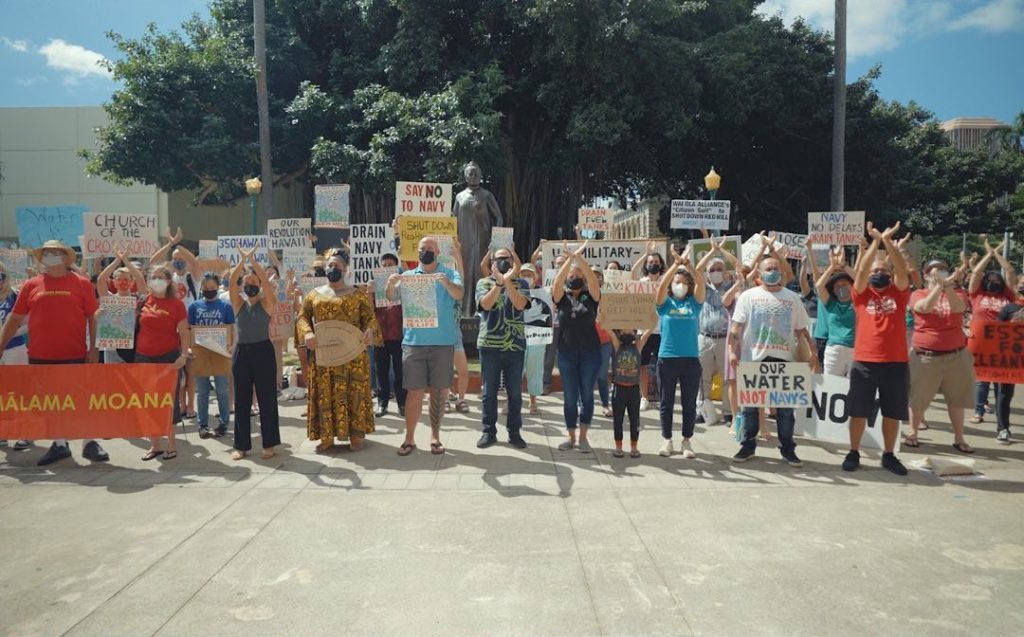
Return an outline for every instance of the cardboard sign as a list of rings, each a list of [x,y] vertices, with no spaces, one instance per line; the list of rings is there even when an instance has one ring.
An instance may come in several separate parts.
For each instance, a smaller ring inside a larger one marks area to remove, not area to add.
[[[972,325],[972,336],[969,342],[970,349],[974,357],[976,380],[983,382],[993,382],[1015,384],[1024,383],[1024,322],[990,322],[974,321]]]
[[[406,215],[425,217],[451,216],[452,194],[452,185],[440,183],[410,182],[398,181],[395,187],[395,217]]]
[[[776,232],[776,240],[782,244],[782,249],[779,249],[779,253],[783,258],[800,260],[806,253],[806,249],[807,235],[783,232]]]
[[[275,306],[274,312],[271,316],[269,328],[269,333],[271,341],[277,341],[286,340],[290,338],[294,335],[295,315],[290,303],[283,303],[279,302]]]
[[[293,272],[296,276],[300,276],[310,270],[313,262],[317,256],[316,250],[310,247],[308,248],[286,248],[282,250],[282,256],[281,260],[284,271],[282,274],[286,275],[289,271]]]
[[[315,226],[325,228],[347,228],[349,224],[350,212],[350,186],[346,184],[329,184],[325,185],[316,185],[314,189]]]
[[[802,409],[811,407],[811,376],[810,367],[807,363],[785,362],[741,362],[737,369],[737,380],[738,404],[743,407],[776,407]]]
[[[366,347],[363,343],[363,332],[357,327],[344,321],[334,320],[329,320],[316,323],[314,329],[316,337],[316,343],[314,363],[317,367],[335,367],[343,365],[353,360],[366,351]]]
[[[271,264],[267,250],[268,238],[264,235],[239,235],[235,236],[219,236],[217,242],[217,255],[229,263],[229,267],[233,267],[239,263],[240,259],[239,248],[249,251],[256,247],[255,258],[264,268]]]
[[[599,320],[602,328],[607,330],[622,329],[634,329],[639,330],[652,329],[657,326],[659,320],[656,311],[656,301],[657,285],[653,282],[608,280],[602,289],[599,310]]]
[[[492,227],[491,232],[491,238],[490,249],[492,252],[500,249],[505,249],[514,250],[514,228],[508,227]]]
[[[385,254],[393,254],[397,256],[397,251],[393,230],[389,224],[353,224],[350,228],[351,261],[350,268],[354,275],[355,285],[364,285],[373,278],[373,270],[381,266],[380,258]]]
[[[691,229],[728,230],[731,210],[731,202],[727,200],[671,200],[671,209],[670,228],[675,229]]]
[[[419,241],[426,236],[456,236],[458,221],[455,217],[403,216],[398,219],[400,246],[399,258],[404,261],[418,261],[419,256]],[[447,253],[442,246],[442,253]]]
[[[605,208],[580,208],[578,212],[578,230],[585,231],[610,232],[612,221],[612,213],[611,209]]]
[[[19,243],[22,247],[35,248],[52,239],[60,240],[69,247],[75,247],[80,245],[79,237],[84,234],[84,224],[83,215],[89,208],[87,206],[29,206],[16,208],[16,221],[18,229]]]
[[[734,236],[718,237],[714,238],[716,243],[722,243],[723,250],[730,252],[738,262],[742,262],[743,256],[743,246],[740,236],[736,235]],[[704,257],[712,248],[710,239],[692,239],[687,244],[691,251],[690,260],[695,265],[700,262]],[[724,262],[726,271],[735,272],[736,268],[730,260],[722,256]]]
[[[90,258],[116,255],[118,251],[123,251],[127,257],[149,257],[161,247],[158,238],[158,223],[157,216],[152,214],[131,214],[93,213],[83,213],[84,232],[81,246],[84,257]]]
[[[4,387],[0,401],[0,439],[19,440],[83,439],[156,437],[166,435],[175,399],[175,389],[178,372],[171,364],[85,364],[81,365],[24,366],[18,365],[0,366],[0,386]]]
[[[849,444],[849,434],[848,411],[850,406],[848,398],[849,380],[843,377],[815,374],[812,378],[812,403],[807,409],[798,409],[794,411],[795,423],[794,434],[800,436],[845,445]],[[884,449],[884,443],[881,427],[874,426],[873,420],[869,420],[869,427],[865,430],[861,443],[866,448]],[[897,438],[897,452],[899,443]]]
[[[590,266],[598,266],[602,269],[607,269],[608,264],[613,261],[617,262],[623,270],[630,270],[635,262],[646,253],[649,240],[589,240],[583,254],[584,258]],[[555,259],[562,253],[564,242],[557,240],[542,240],[541,244],[543,268],[548,269],[554,268]],[[662,239],[656,241],[656,250],[664,257],[668,255],[667,243]],[[581,246],[583,242],[568,242],[568,249],[573,252]]]
[[[814,244],[831,245],[859,245],[865,231],[865,211],[849,211],[837,212],[814,212],[808,213],[808,232],[807,241]]]
[[[752,267],[754,261],[761,252],[762,246],[762,235],[756,234],[748,238],[743,244],[741,248],[743,256],[742,263],[748,267]],[[776,251],[781,251],[783,246],[777,239],[773,244]]]
[[[234,326],[227,325],[200,326],[196,325],[191,327],[192,353],[192,373],[197,376],[226,376],[232,374],[231,346],[234,340]]]
[[[391,275],[395,274],[399,271],[397,266],[383,266],[374,269],[372,272],[375,296],[375,307],[390,307],[401,303],[398,301],[392,301],[387,298],[386,294],[387,282]]]
[[[197,258],[202,259],[210,259],[217,258],[217,240],[199,240],[198,245],[198,253]]]
[[[402,275],[400,288],[403,311],[403,326],[410,329],[429,328],[438,328],[438,312],[436,290],[438,284],[432,275]]]
[[[538,346],[551,344],[553,341],[553,328],[549,327],[545,327],[525,326],[525,336],[527,346]]]
[[[4,264],[8,278],[12,286],[20,286],[29,278],[28,273],[28,268],[32,267],[32,256],[28,250],[20,249],[16,249],[0,248],[0,263]]]
[[[130,349],[134,347],[134,337],[138,300],[133,296],[107,295],[100,297],[99,302],[101,311],[97,319],[97,329],[96,348],[101,349]]]
[[[267,226],[268,247],[272,250],[281,250],[289,248],[312,248],[312,240],[311,219],[305,218],[288,218],[286,219],[268,219]]]

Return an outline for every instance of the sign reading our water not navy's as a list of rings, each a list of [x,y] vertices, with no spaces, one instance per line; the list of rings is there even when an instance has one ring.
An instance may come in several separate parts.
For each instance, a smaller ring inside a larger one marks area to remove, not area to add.
[[[36,248],[52,238],[59,240],[69,247],[79,246],[79,237],[84,234],[84,224],[83,215],[89,208],[87,206],[29,206],[16,208],[16,219],[21,247]]]
[[[259,264],[265,267],[270,266],[269,254],[267,249],[268,239],[266,235],[238,235],[234,236],[219,236],[217,240],[217,253],[220,258],[226,260],[232,268],[238,264],[241,258],[239,248],[248,252],[255,249],[254,257]]]
[[[738,404],[745,407],[806,408],[812,406],[811,393],[811,371],[808,363],[786,362],[741,362],[737,369],[737,387],[739,399]]]
[[[671,207],[670,228],[675,229],[695,229],[728,230],[731,206],[729,200],[671,200]]]

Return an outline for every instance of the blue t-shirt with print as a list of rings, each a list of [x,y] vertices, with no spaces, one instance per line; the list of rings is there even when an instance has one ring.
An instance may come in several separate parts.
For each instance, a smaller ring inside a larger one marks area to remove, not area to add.
[[[0,327],[4,324],[14,308],[17,298],[17,292],[11,291],[6,298],[0,301]],[[10,349],[24,345],[26,342],[24,335],[16,335],[8,343],[5,349]]]
[[[235,324],[235,314],[230,304],[218,298],[210,301],[204,298],[190,304],[188,310],[189,324],[197,326],[211,326],[231,324]]]
[[[430,328],[404,328],[403,345],[412,346],[452,346],[462,338],[458,318],[458,313],[452,309],[456,302],[454,298],[440,282],[435,282],[435,305],[437,309],[437,315],[438,327]],[[451,283],[462,286],[462,279],[461,274],[439,263],[433,273],[425,272],[421,263],[415,269],[403,272],[401,276],[426,275],[440,273],[444,273]]]
[[[658,358],[664,358],[688,357],[693,358],[699,358],[698,339],[698,331],[702,306],[691,294],[681,300],[669,295],[663,304],[657,307],[661,336],[661,340]]]

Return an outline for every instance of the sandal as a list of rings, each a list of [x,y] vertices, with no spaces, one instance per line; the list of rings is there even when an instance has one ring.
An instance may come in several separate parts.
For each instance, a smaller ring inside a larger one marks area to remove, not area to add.
[[[973,415],[969,420],[970,423],[976,424],[984,422],[984,420],[983,416],[979,415]]]
[[[529,410],[529,414],[532,415],[540,415],[540,411],[538,406],[536,405],[532,405]]]
[[[246,457],[246,452],[241,450],[234,450],[231,456],[233,460],[240,460]]]
[[[454,410],[454,406],[451,400],[449,400],[445,402],[444,409],[445,413],[452,413]]]
[[[631,449],[630,454],[629,454],[631,458],[639,458],[642,456],[641,455],[638,449]]]
[[[176,458],[177,456],[177,451],[175,450],[172,451],[168,450],[170,451],[165,451],[163,454],[163,460],[172,460]]]
[[[916,434],[912,434],[905,437],[904,443],[907,447],[916,448],[920,446],[920,443]]]
[[[625,454],[621,448],[617,448],[612,451],[612,456],[616,458],[623,458]]]
[[[603,416],[607,418],[607,417],[611,417],[613,416],[613,412],[611,408],[609,407],[604,407],[603,410]]]
[[[397,452],[399,456],[407,456],[412,453],[412,451],[416,449],[415,443],[403,442],[399,448]]]
[[[435,455],[443,455],[446,451],[446,449],[441,442],[433,442],[429,444],[431,448],[431,453]]]
[[[956,450],[961,453],[968,454],[972,454],[976,451],[965,442],[954,442],[952,446]]]
[[[161,456],[164,454],[163,450],[151,450],[146,453],[142,458],[143,461],[149,461]]]
[[[315,453],[327,453],[332,451],[336,448],[334,444],[325,444],[321,443],[316,446]]]
[[[469,413],[470,409],[467,403],[463,398],[455,403],[455,410],[459,413]]]

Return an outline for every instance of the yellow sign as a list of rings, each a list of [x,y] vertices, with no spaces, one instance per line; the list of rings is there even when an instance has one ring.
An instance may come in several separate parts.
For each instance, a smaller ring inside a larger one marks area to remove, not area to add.
[[[400,216],[398,220],[400,243],[400,258],[405,261],[418,261],[418,245],[420,240],[427,236],[457,236],[458,230],[458,220],[454,217],[440,217]]]

